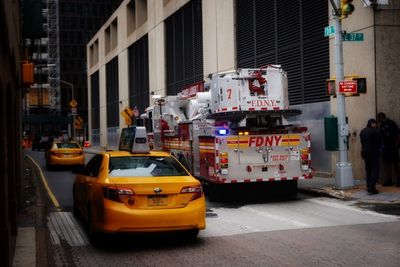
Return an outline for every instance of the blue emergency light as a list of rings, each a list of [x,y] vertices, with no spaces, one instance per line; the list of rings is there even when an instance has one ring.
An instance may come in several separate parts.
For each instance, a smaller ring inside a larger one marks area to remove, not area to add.
[[[222,129],[218,129],[217,132],[218,135],[227,135],[228,133],[228,129],[224,128],[220,128]]]

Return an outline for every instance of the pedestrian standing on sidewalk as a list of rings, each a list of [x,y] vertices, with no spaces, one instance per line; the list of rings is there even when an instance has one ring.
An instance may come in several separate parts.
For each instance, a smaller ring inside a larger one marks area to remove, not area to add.
[[[362,129],[360,133],[361,144],[362,146],[361,155],[364,160],[365,164],[366,176],[367,189],[368,193],[377,195],[378,191],[375,187],[379,177],[380,146],[380,138],[379,131],[377,127],[377,121],[374,119],[369,119],[366,128]]]
[[[386,117],[385,113],[381,112],[376,116],[380,125],[379,129],[381,138],[381,153],[383,161],[384,179],[382,186],[392,186],[395,178],[397,186],[400,186],[399,156],[400,134],[399,128],[395,122]]]

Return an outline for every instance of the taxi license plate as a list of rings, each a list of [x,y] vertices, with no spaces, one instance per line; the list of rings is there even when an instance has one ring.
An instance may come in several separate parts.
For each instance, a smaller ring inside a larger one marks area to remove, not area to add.
[[[166,206],[168,204],[167,199],[167,195],[151,195],[149,196],[148,197],[148,206]]]

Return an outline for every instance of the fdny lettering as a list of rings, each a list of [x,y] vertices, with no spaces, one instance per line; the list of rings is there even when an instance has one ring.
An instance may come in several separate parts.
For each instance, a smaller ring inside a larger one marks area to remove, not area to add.
[[[251,102],[251,106],[254,107],[276,107],[277,105],[277,101],[275,100],[252,100]]]
[[[249,139],[249,147],[271,146],[278,146],[282,140],[282,136],[264,136],[266,137],[258,136],[251,136]]]

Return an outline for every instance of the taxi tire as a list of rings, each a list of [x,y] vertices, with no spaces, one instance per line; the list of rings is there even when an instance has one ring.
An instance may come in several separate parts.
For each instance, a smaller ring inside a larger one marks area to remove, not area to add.
[[[77,202],[76,198],[75,187],[73,189],[73,215],[75,218],[79,218],[80,217],[80,213]]]
[[[199,229],[193,229],[189,230],[184,233],[184,237],[188,239],[193,239],[197,238],[197,237],[199,233]]]
[[[54,166],[51,165],[46,162],[46,169],[50,171],[53,171],[54,170]]]
[[[92,214],[90,206],[90,204],[88,204],[87,215],[87,229],[88,237],[90,242],[93,246],[97,247],[100,245],[101,241],[101,233],[98,232],[94,230],[94,228],[92,220]]]

